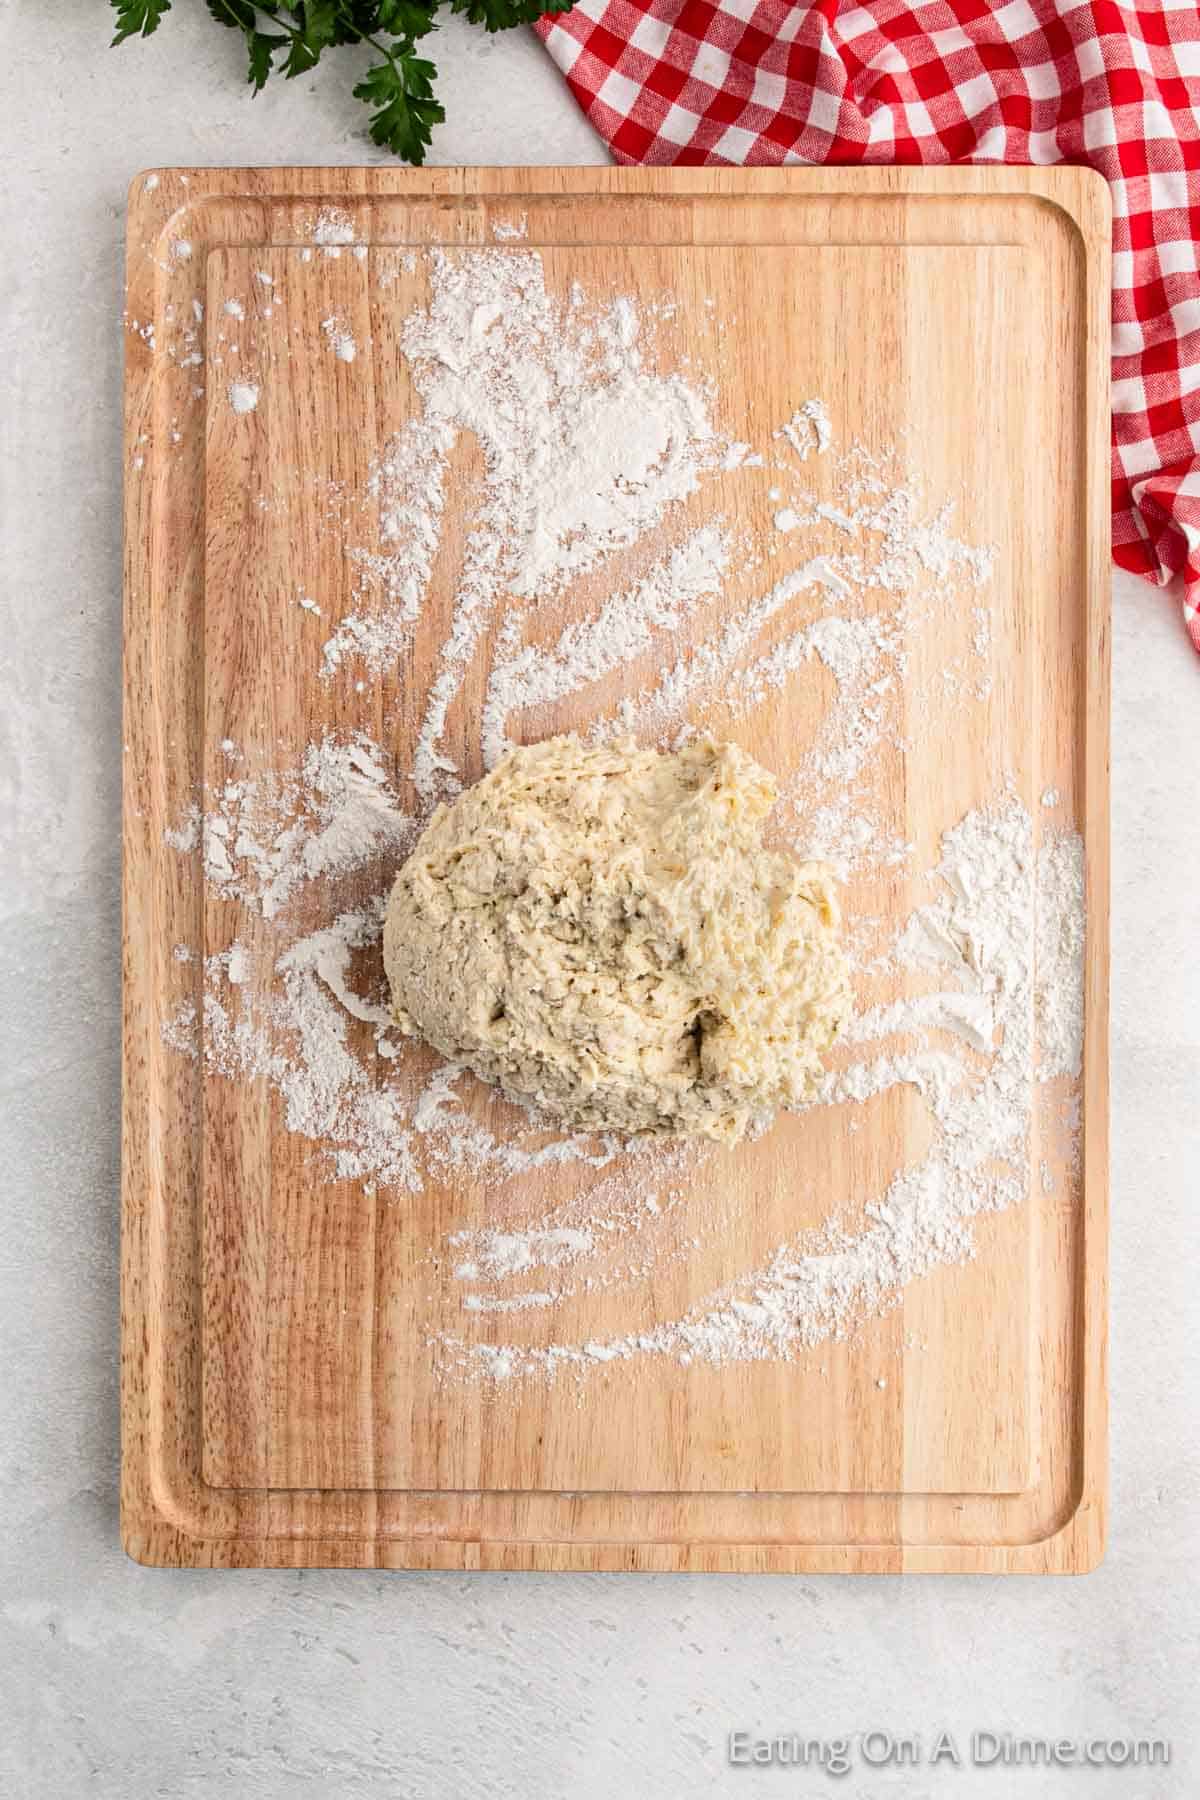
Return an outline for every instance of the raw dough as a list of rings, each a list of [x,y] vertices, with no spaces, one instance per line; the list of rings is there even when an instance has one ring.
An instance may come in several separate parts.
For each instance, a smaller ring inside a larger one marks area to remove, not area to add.
[[[837,936],[838,916],[829,870],[762,848],[761,827],[775,800],[774,778],[736,745],[701,739],[670,755],[624,743],[595,748],[563,736],[510,752],[487,777],[435,812],[394,884],[385,925],[384,954],[397,1023],[508,1094],[575,1128],[628,1133],[698,1134],[735,1143],[750,1124],[809,1097],[848,1008],[848,970]]]

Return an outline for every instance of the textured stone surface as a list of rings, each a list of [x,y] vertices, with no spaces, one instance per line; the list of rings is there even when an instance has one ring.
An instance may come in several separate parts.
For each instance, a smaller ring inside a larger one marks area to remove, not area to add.
[[[117,1311],[120,249],[124,192],[132,172],[155,163],[351,161],[370,155],[341,78],[308,79],[252,102],[241,83],[237,44],[183,0],[156,41],[107,56],[102,1],[7,0],[0,12],[4,429],[0,445],[0,524],[4,537],[0,672],[0,1075],[4,1088],[0,1290],[0,1793],[28,1800],[139,1800],[204,1792],[251,1800],[303,1794],[606,1800],[620,1785],[638,1800],[709,1794],[971,1795],[1180,1797],[1198,1791],[1200,1764],[1189,1739],[1198,1639],[1197,1293],[1200,837],[1195,794],[1200,674],[1168,600],[1129,579],[1116,582],[1114,971],[1113,1521],[1107,1564],[1083,1581],[460,1577],[173,1573],[137,1569],[117,1548],[115,1331]],[[1176,1737],[1176,1765],[1161,1772],[856,1771],[847,1779],[727,1769],[723,1734],[732,1727],[828,1734],[874,1726],[931,1733],[941,1724],[1074,1736],[1159,1731]],[[536,44],[447,30],[438,36],[450,122],[435,146],[444,161],[591,161],[602,154]]]

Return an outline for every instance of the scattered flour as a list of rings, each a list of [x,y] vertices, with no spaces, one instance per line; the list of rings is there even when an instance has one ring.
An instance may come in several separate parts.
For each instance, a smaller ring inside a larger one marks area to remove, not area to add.
[[[776,439],[785,440],[803,463],[812,453],[825,454],[832,442],[832,425],[821,399],[814,398],[805,402],[775,434]]]
[[[164,839],[168,847],[182,854],[188,854],[200,846],[202,826],[200,808],[193,802],[187,808],[177,826],[168,828],[164,833]]]
[[[556,1267],[582,1254],[591,1253],[595,1244],[594,1234],[589,1230],[560,1228],[512,1233],[490,1230],[471,1235],[464,1233],[455,1234],[450,1241],[452,1245],[470,1243],[473,1261],[455,1268],[455,1276],[461,1279],[473,1279],[483,1273],[493,1277],[504,1277],[522,1274],[535,1268]]]
[[[511,745],[504,728],[511,715],[528,707],[552,703],[583,689],[646,654],[660,634],[673,634],[695,606],[720,595],[730,555],[729,537],[719,523],[699,527],[632,588],[605,601],[590,619],[567,625],[549,649],[520,644],[521,616],[513,613],[499,633],[483,708],[482,743],[485,766],[492,767]]]
[[[241,777],[224,782],[213,792],[207,810],[191,809],[167,839],[175,849],[190,849],[202,842],[205,878],[216,893],[255,908],[268,920],[280,912],[298,885],[360,866],[386,849],[395,860],[415,832],[415,819],[401,808],[390,787],[381,752],[361,736],[344,741],[328,735],[306,749],[300,769],[292,776]]]
[[[878,769],[887,758],[902,777],[915,720],[985,698],[993,648],[986,588],[993,554],[955,534],[950,506],[930,506],[913,475],[855,445],[839,456],[822,402],[806,400],[778,430],[771,465],[791,489],[773,516],[793,564],[771,584],[724,518],[687,506],[710,476],[766,485],[768,458],[751,444],[723,440],[712,423],[716,396],[688,366],[671,367],[657,333],[673,309],[549,295],[537,253],[508,249],[378,257],[381,286],[423,268],[430,286],[399,331],[420,408],[380,455],[363,501],[375,538],[349,546],[359,584],[354,605],[322,645],[326,678],[350,663],[356,692],[403,659],[434,603],[450,607],[410,767],[366,736],[327,736],[307,746],[294,769],[253,774],[227,739],[228,768],[166,835],[177,854],[200,857],[208,890],[243,909],[244,927],[216,954],[175,947],[183,993],[163,1040],[223,1079],[266,1082],[326,1178],[362,1182],[370,1193],[415,1193],[463,1173],[516,1197],[532,1170],[560,1171],[550,1211],[449,1233],[428,1247],[433,1278],[475,1328],[431,1334],[431,1350],[446,1376],[499,1381],[653,1357],[714,1363],[799,1354],[893,1306],[907,1283],[974,1253],[973,1220],[1021,1201],[1029,1188],[1031,1122],[1039,1086],[1052,1095],[1066,1153],[1077,1156],[1077,1100],[1083,1018],[1084,860],[1078,836],[1034,822],[1010,788],[947,830],[922,903],[891,932],[846,896],[865,996],[814,1105],[842,1108],[852,1135],[879,1094],[911,1088],[929,1118],[929,1148],[871,1199],[854,1229],[837,1216],[780,1244],[766,1260],[664,1321],[655,1283],[710,1238],[727,1249],[738,1237],[719,1204],[697,1217],[691,1198],[713,1149],[557,1135],[545,1121],[489,1099],[461,1068],[436,1065],[391,1029],[378,947],[390,877],[431,805],[462,779],[445,746],[451,706],[476,692],[479,760],[494,764],[523,714],[569,700],[584,729],[675,742],[709,719],[735,722],[806,682],[822,695],[810,739],[795,746],[779,812],[786,841],[872,883],[918,879],[915,848],[894,825]],[[644,1296],[644,1329],[569,1335],[557,1310],[572,1297],[612,1291],[628,1307]],[[972,616],[966,650],[924,691],[911,651],[965,606]],[[470,479],[479,495],[459,569],[447,583],[439,564],[448,484]],[[312,235],[331,254],[355,239],[350,216],[324,208]],[[604,584],[563,623],[565,591],[595,574]],[[800,465],[821,456],[821,494],[800,492]],[[528,1312],[538,1321],[528,1341],[496,1342]],[[259,390],[234,383],[229,404],[253,411]],[[646,560],[641,541],[670,521],[673,535]],[[333,317],[323,325],[336,356],[352,338]]]
[[[372,479],[382,549],[359,553],[360,568],[377,593],[373,612],[347,617],[325,647],[327,673],[353,654],[376,672],[402,654],[428,596],[444,504],[449,457],[463,434],[470,433],[484,458],[484,492],[470,527],[448,635],[429,694],[412,773],[424,799],[455,790],[457,770],[442,746],[446,721],[482,632],[505,594],[544,601],[618,549],[632,544],[696,489],[701,472],[723,454],[710,422],[707,397],[679,371],[661,374],[646,363],[646,322],[633,302],[623,297],[598,308],[568,306],[547,293],[541,256],[528,252],[437,252],[430,254],[431,299],[404,319],[400,339],[423,408],[386,447]]]
[[[325,335],[330,346],[338,360],[349,363],[355,361],[357,354],[357,344],[345,321],[336,316],[329,316],[321,322],[321,328]]]
[[[1074,833],[1056,829],[1045,838],[1038,853],[1038,885],[1036,1014],[1040,1079],[1048,1081],[1060,1076],[1075,1078],[1081,1073],[1082,1055],[1085,900],[1085,865],[1082,839]]]
[[[353,244],[357,235],[352,217],[345,210],[335,206],[325,206],[318,212],[312,231],[313,242],[321,247],[339,246]]]

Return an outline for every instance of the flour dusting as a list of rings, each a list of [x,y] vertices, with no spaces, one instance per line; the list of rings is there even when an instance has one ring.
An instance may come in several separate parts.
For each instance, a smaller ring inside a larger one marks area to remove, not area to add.
[[[416,1229],[429,1190],[443,1197],[423,1248],[429,1353],[446,1380],[544,1380],[663,1357],[683,1366],[799,1357],[895,1306],[909,1284],[977,1253],[975,1222],[1055,1187],[1051,1156],[1070,1169],[1078,1159],[1086,873],[1081,838],[1063,825],[1058,789],[1028,793],[995,764],[991,789],[952,811],[936,845],[909,826],[904,794],[962,724],[984,736],[999,657],[988,591],[996,560],[894,450],[844,442],[819,398],[797,398],[774,428],[726,436],[719,387],[672,339],[678,301],[553,292],[521,219],[492,224],[496,249],[378,252],[371,267],[380,290],[419,273],[428,284],[397,325],[414,408],[384,444],[361,493],[334,496],[328,509],[351,573],[350,599],[292,587],[279,604],[304,610],[321,681],[369,701],[427,645],[428,680],[404,696],[406,727],[384,713],[368,729],[325,731],[290,758],[224,734],[207,782],[166,833],[167,846],[202,873],[218,945],[174,947],[178,1000],[162,1027],[164,1042],[218,1079],[273,1091],[313,1181],[358,1182],[366,1202],[406,1206]],[[393,1029],[379,952],[393,874],[433,806],[519,743],[566,720],[594,740],[625,732],[664,745],[772,720],[781,746],[777,836],[796,853],[828,859],[845,881],[846,938],[856,963],[857,1007],[815,1099],[789,1131],[835,1116],[848,1143],[869,1130],[881,1097],[903,1090],[923,1121],[922,1149],[869,1193],[817,1195],[809,1222],[739,1265],[744,1232],[712,1146],[563,1135]],[[358,253],[352,218],[325,207],[312,228],[318,254]],[[347,364],[361,354],[344,319],[321,321],[326,348]],[[228,404],[252,412],[259,389],[233,382]],[[684,1283],[685,1303],[663,1317],[667,1277]],[[486,1213],[455,1214],[458,1194]]]
[[[322,320],[321,328],[334,355],[342,362],[351,363],[357,358],[357,343],[346,322],[338,316],[334,315]]]
[[[312,228],[313,243],[326,248],[350,245],[355,241],[356,233],[353,219],[347,211],[334,205],[328,205],[320,208]]]
[[[431,253],[432,299],[406,316],[399,336],[422,408],[388,444],[371,477],[371,494],[378,508],[380,547],[357,554],[371,606],[346,618],[324,647],[327,674],[351,657],[375,673],[404,653],[427,603],[443,518],[449,459],[468,433],[484,462],[483,494],[470,523],[448,636],[429,693],[414,760],[414,782],[425,801],[456,789],[458,770],[442,744],[446,720],[476,646],[504,595],[546,598],[661,522],[668,509],[692,494],[717,449],[706,396],[679,373],[661,374],[647,365],[647,322],[632,301],[622,298],[597,307],[567,305],[547,292],[540,255],[484,251],[466,260],[438,250]]]
[[[801,461],[806,461],[811,453],[824,454],[832,442],[832,425],[822,401],[817,397],[804,402],[780,428],[775,434],[776,439],[784,439]]]
[[[415,819],[402,808],[389,782],[382,752],[361,735],[342,742],[329,734],[307,748],[300,767],[293,775],[239,776],[216,785],[201,825],[206,880],[215,892],[253,907],[269,919],[279,912],[299,884],[355,867],[385,848],[399,857],[415,832]],[[190,831],[190,818],[180,829]]]

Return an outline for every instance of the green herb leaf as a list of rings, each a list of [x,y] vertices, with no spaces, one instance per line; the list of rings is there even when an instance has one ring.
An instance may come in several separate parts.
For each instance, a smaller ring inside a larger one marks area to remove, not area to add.
[[[377,145],[388,148],[411,163],[420,165],[431,140],[432,127],[444,119],[444,109],[433,96],[432,80],[436,73],[435,65],[399,47],[390,53],[386,61],[371,67],[353,90],[355,97],[377,108],[370,121],[370,136]]]
[[[310,45],[319,51],[333,42],[339,14],[343,9],[339,4],[339,0],[305,0],[293,8],[299,28]]]
[[[434,15],[440,0],[380,0],[378,11],[378,29],[411,42],[427,34],[435,28],[436,23]]]
[[[545,12],[566,10],[571,1],[547,4],[545,0],[450,0],[451,11],[464,14],[471,23],[483,26],[490,33],[533,22]]]
[[[298,34],[288,39],[289,51],[283,67],[286,79],[292,79],[312,69],[320,59],[321,47],[314,47],[308,39]]]
[[[216,22],[227,27],[241,30],[249,37],[257,28],[257,12],[252,0],[206,0],[208,12]]]
[[[334,46],[361,42],[365,34],[374,31],[378,25],[378,6],[375,0],[348,0],[348,4],[341,4],[335,7],[335,21],[332,42]]]
[[[295,24],[289,39],[289,52],[284,64],[284,74],[288,80],[307,72],[317,64],[323,51],[335,41],[338,24],[338,0],[307,0],[307,4],[299,3],[290,8]]]
[[[256,94],[261,90],[272,71],[273,58],[275,50],[289,45],[290,41],[287,36],[279,34],[266,34],[256,30],[248,35],[248,79]]]
[[[117,16],[115,34],[111,42],[114,47],[134,35],[148,36],[155,31],[163,15],[170,10],[171,0],[111,0],[111,4]]]

